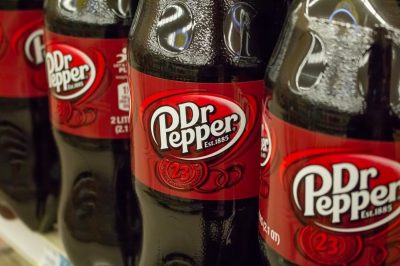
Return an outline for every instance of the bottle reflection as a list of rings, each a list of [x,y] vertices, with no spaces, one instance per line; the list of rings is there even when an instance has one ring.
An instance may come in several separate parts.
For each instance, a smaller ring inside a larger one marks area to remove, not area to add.
[[[256,15],[254,8],[247,4],[243,3],[239,3],[232,7],[228,13],[225,19],[224,24],[224,41],[226,46],[230,52],[238,56],[245,57],[250,57],[255,55],[251,50],[250,44],[251,36],[251,22]]]
[[[170,5],[164,10],[162,15],[157,25],[158,35],[158,41],[160,46],[166,50],[170,52],[176,53],[181,52],[189,48],[192,41],[194,24],[192,15],[189,9],[182,3],[176,3]]]

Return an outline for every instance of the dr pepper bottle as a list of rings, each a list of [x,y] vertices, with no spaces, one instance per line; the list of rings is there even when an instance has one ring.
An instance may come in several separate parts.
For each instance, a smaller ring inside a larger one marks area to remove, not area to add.
[[[0,202],[2,213],[14,212],[31,230],[44,231],[51,229],[56,220],[60,178],[58,157],[51,131],[48,109],[48,98],[44,59],[44,48],[43,31],[44,24],[42,7],[44,1],[36,0],[9,0],[0,2]]]
[[[50,92],[51,120],[56,141],[61,155],[62,173],[62,190],[59,220],[59,224],[63,241],[70,259],[75,266],[93,266],[97,265],[112,266],[131,265],[134,255],[139,247],[135,237],[140,240],[140,225],[132,188],[129,154],[129,114],[130,98],[127,80],[127,42],[128,33],[136,5],[134,1],[104,0],[69,1],[65,0],[48,0],[46,4],[46,63]]]
[[[267,62],[279,34],[285,13],[285,1],[225,1],[221,0],[179,1],[146,0],[140,2],[137,14],[130,36],[129,55],[130,81],[132,92],[132,169],[143,222],[143,246],[139,258],[139,265],[257,265],[259,258],[257,236],[257,224],[260,138],[261,100],[265,92],[262,80]]]
[[[342,1],[323,0],[319,1],[295,1],[292,7],[280,43],[268,67],[267,86],[273,89],[273,96],[268,105],[269,112],[265,112],[265,137],[270,140],[268,152],[271,159],[264,169],[260,201],[259,227],[264,260],[273,265],[352,265],[356,266],[389,265],[399,265],[400,183],[400,126],[399,97],[400,7],[396,1]]]

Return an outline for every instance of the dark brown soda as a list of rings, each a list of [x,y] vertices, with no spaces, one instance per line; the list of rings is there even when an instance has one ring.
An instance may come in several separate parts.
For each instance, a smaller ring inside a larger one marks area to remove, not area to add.
[[[58,156],[51,132],[48,109],[48,99],[46,95],[39,97],[32,97],[16,98],[0,97],[0,206],[6,216],[10,216],[10,211],[15,213],[31,230],[46,231],[52,229],[56,219],[60,180],[60,174]],[[9,0],[0,2],[0,11],[24,11],[33,10],[42,11],[43,0]],[[3,74],[0,82],[5,83],[9,81]],[[14,71],[24,73],[24,70],[15,67]],[[22,74],[20,79],[29,79]],[[1,66],[7,69],[14,66]],[[40,67],[45,68],[44,61]],[[43,71],[43,80],[45,74]]]
[[[344,1],[321,0],[309,5],[311,1],[294,1],[278,45],[267,68],[266,77],[266,85],[273,90],[273,97],[269,107],[270,112],[281,119],[299,127],[321,133],[344,138],[381,141],[399,141],[400,120],[398,90],[400,78],[397,70],[400,64],[398,39],[392,37],[399,33],[400,1],[381,1],[377,0],[342,2]],[[260,236],[260,242],[264,264],[293,266],[298,265],[286,260],[269,247]],[[330,46],[342,51],[332,61],[327,60],[329,51],[324,51],[325,42],[333,42]],[[332,33],[335,25],[322,21],[334,20],[346,25],[337,31],[337,38]],[[328,87],[319,83],[320,77],[328,72],[329,67]],[[344,32],[353,37],[345,40],[340,37]],[[349,74],[357,76],[355,82],[348,78]],[[313,35],[319,36],[311,46]],[[358,56],[359,61],[350,59]],[[292,88],[287,87],[290,83]]]
[[[130,141],[125,139],[99,139],[82,137],[65,133],[53,127],[53,132],[61,155],[62,175],[62,190],[59,217],[59,226],[66,251],[72,263],[76,266],[122,266],[133,265],[137,251],[140,247],[140,220],[132,187],[130,167]],[[136,5],[134,1],[101,0],[77,1],[50,0],[45,4],[46,22],[46,29],[51,32],[70,37],[82,38],[82,42],[87,38],[107,39],[127,37]]]
[[[267,62],[280,31],[287,7],[286,1],[249,0],[245,1],[210,0],[177,2],[173,1],[144,0],[140,2],[130,37],[129,54],[131,67],[143,73],[163,79],[202,83],[224,83],[262,80]],[[257,236],[258,198],[235,200],[194,200],[181,198],[161,193],[143,185],[140,181],[135,181],[135,187],[143,220],[143,248],[139,258],[139,266],[147,266],[172,265],[176,266],[247,265],[259,265],[259,258]],[[242,8],[242,21],[238,22],[242,34],[236,34],[223,22],[234,5]],[[188,30],[186,40],[192,40],[190,44],[180,42],[178,47],[163,42],[169,34],[190,28],[190,23],[194,23],[193,30]],[[138,106],[133,105],[133,121],[137,120]],[[189,49],[182,53],[186,44],[199,49]],[[170,22],[158,24],[163,13],[163,20]],[[142,156],[139,151],[132,156]],[[184,11],[173,13],[174,9]],[[176,5],[185,5],[184,9]]]

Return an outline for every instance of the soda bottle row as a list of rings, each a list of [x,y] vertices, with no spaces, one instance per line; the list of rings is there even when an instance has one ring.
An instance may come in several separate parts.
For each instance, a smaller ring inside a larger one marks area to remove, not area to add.
[[[265,2],[260,0],[233,1],[229,0],[177,1],[171,0],[49,0],[44,2],[45,28],[41,29],[41,2],[5,1],[0,38],[0,64],[8,78],[0,78],[0,97],[4,95],[0,120],[6,130],[0,131],[0,156],[10,160],[3,165],[13,174],[23,171],[22,178],[13,178],[4,170],[5,183],[0,186],[1,213],[8,216],[13,211],[24,220],[22,205],[16,205],[12,199],[28,183],[37,196],[35,200],[15,200],[20,204],[27,204],[25,220],[36,230],[47,230],[53,223],[60,188],[58,224],[67,253],[75,266],[124,265],[398,265],[399,166],[397,136],[399,121],[397,64],[400,5],[395,0],[295,0],[288,9],[288,1]],[[45,145],[51,145],[51,134],[40,132],[32,136],[23,129],[28,124],[43,131],[50,119],[62,169],[59,175],[56,152]],[[31,107],[37,98],[43,100],[41,112],[51,112],[43,115]],[[25,117],[8,111],[28,112],[30,117],[19,124],[13,121]],[[24,161],[15,159],[17,155],[28,161],[31,168],[23,168]],[[16,69],[27,69],[23,80]],[[40,156],[30,156],[34,144]],[[24,110],[17,101],[29,103]],[[43,127],[36,121],[43,118]],[[45,61],[47,73],[43,79]]]

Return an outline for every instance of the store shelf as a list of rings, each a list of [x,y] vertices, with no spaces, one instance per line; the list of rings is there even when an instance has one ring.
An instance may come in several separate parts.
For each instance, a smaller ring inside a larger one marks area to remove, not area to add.
[[[7,246],[5,247],[0,247],[0,265],[5,266],[32,266],[32,264],[28,263],[24,258],[17,253],[11,248]],[[0,241],[1,243],[1,239]]]
[[[42,235],[31,231],[21,222],[17,220],[8,221],[1,217],[0,218],[0,238],[2,239],[17,252],[24,257],[27,261],[36,266],[72,266],[67,258],[61,241],[57,233],[53,232]]]

